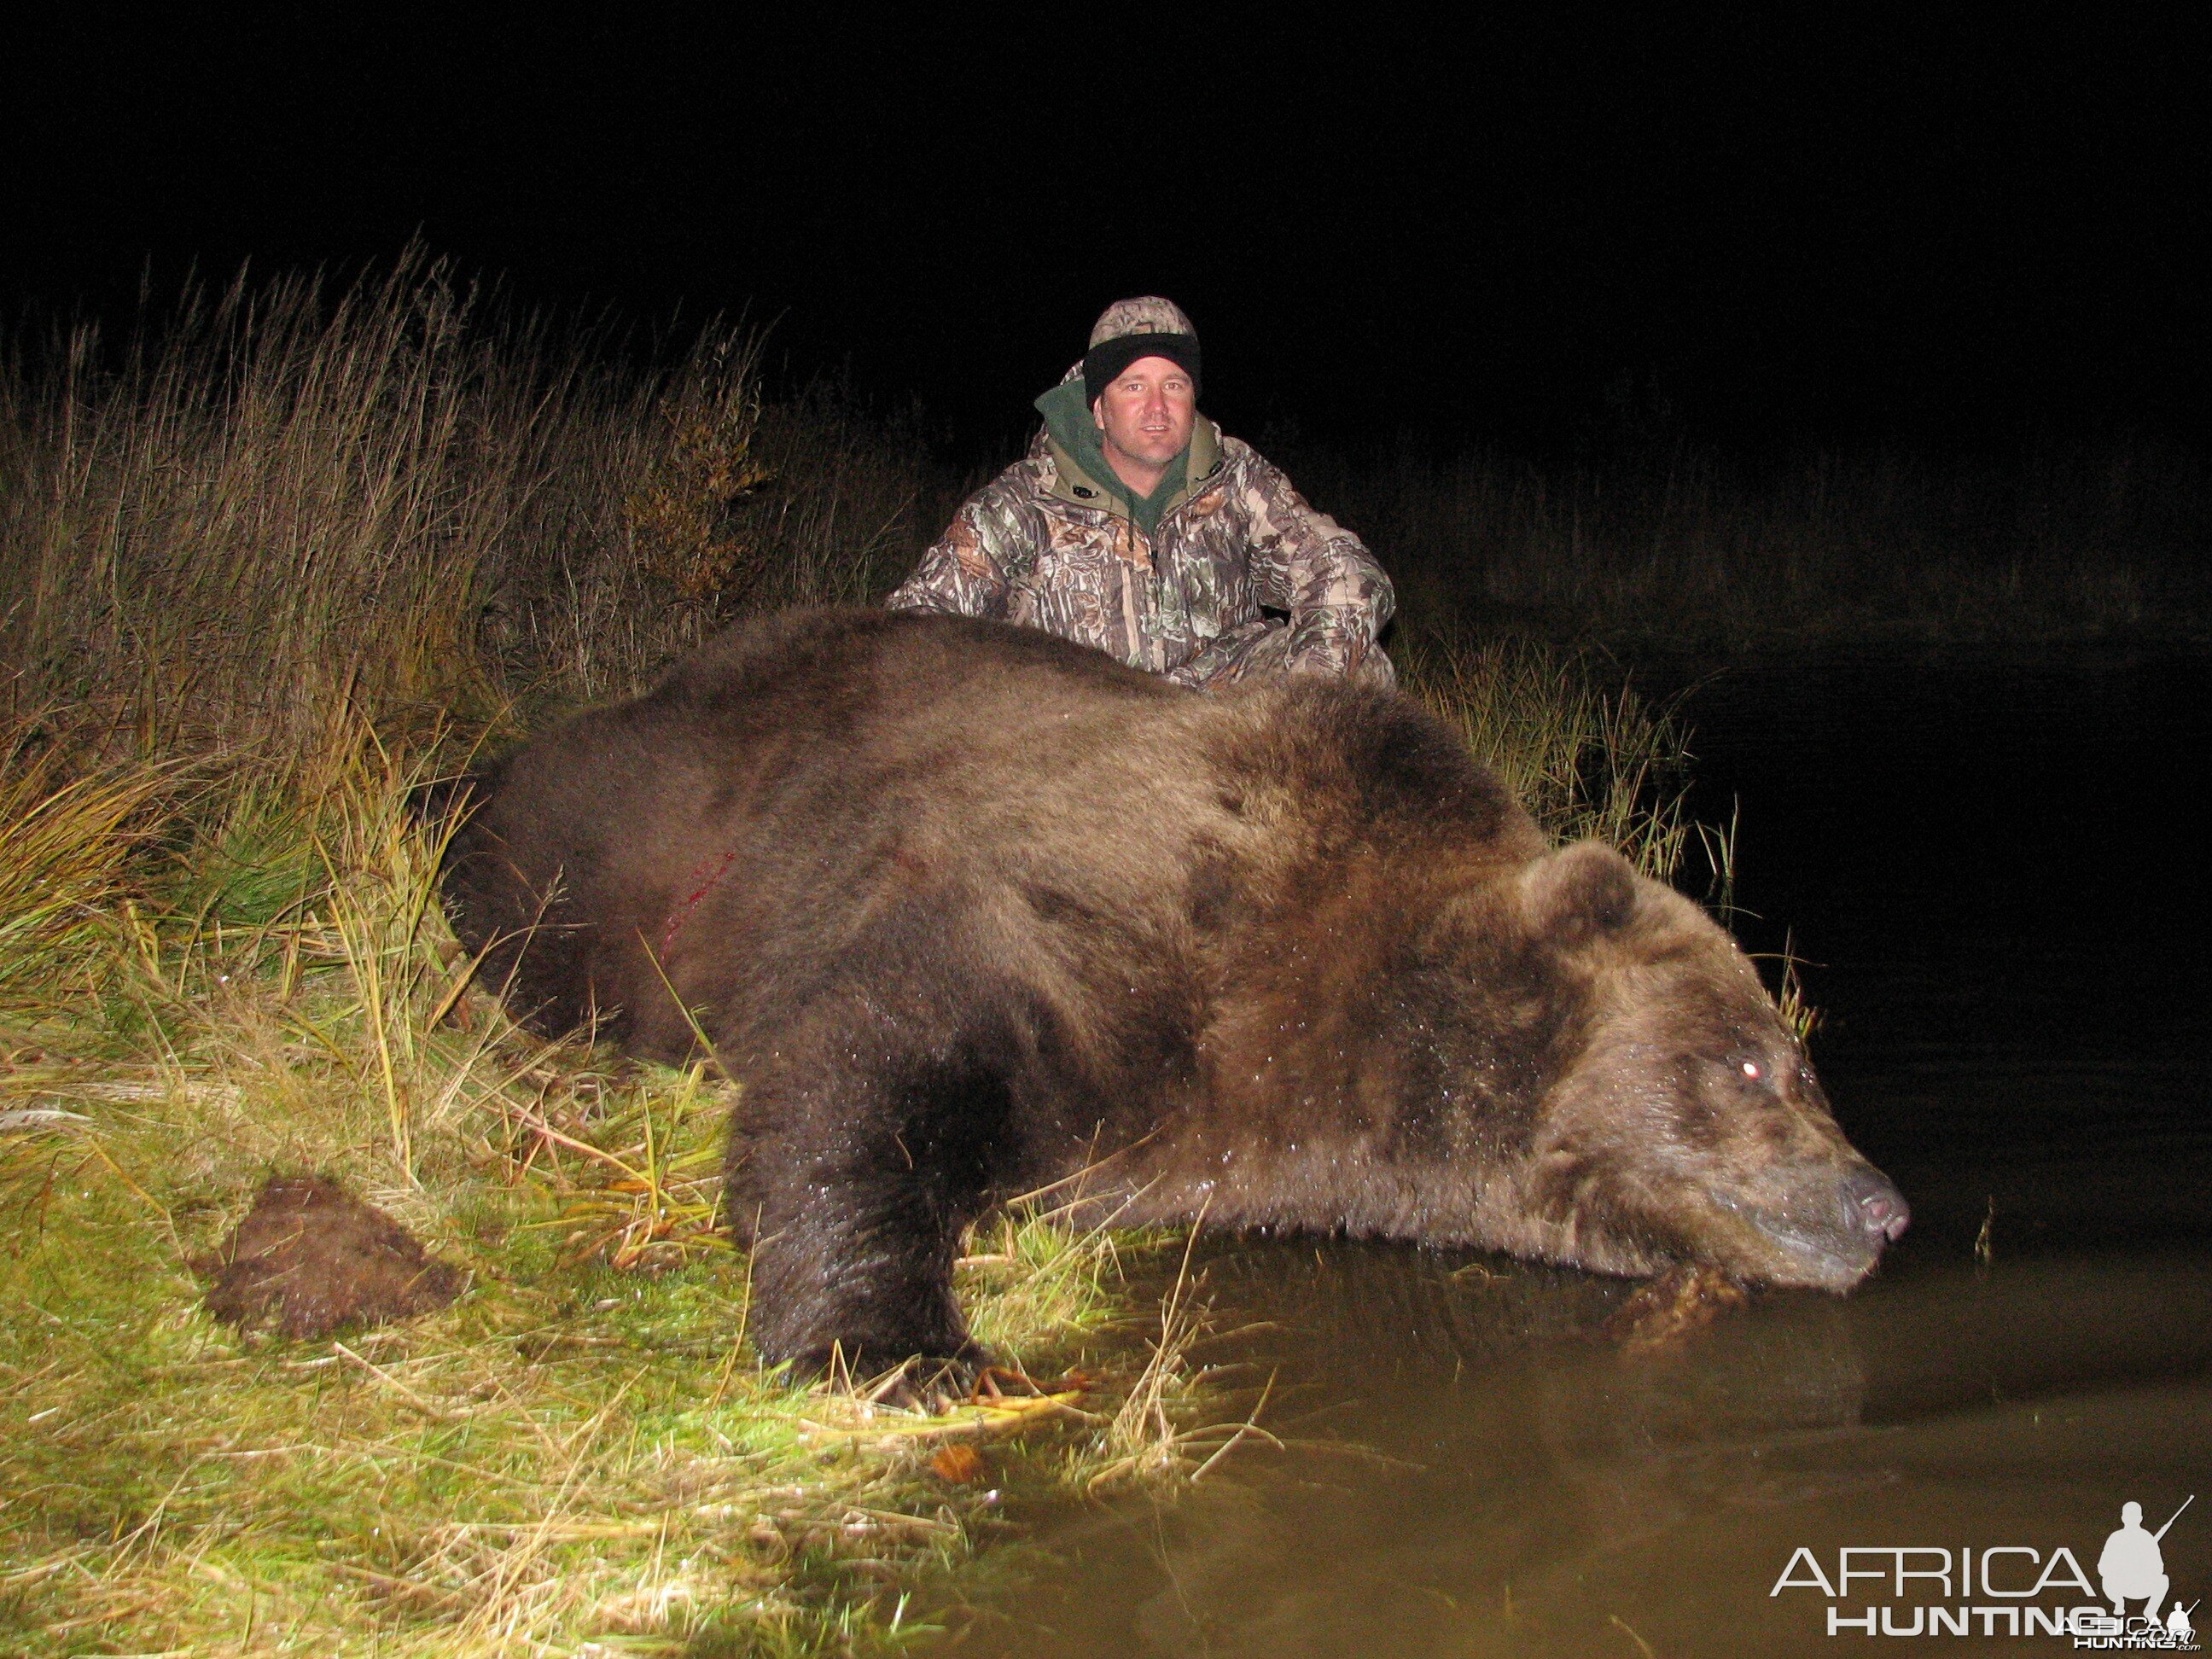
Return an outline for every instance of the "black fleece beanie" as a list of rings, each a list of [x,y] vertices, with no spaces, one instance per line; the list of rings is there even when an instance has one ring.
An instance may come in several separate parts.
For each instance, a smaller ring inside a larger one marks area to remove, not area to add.
[[[1119,336],[1099,343],[1085,353],[1082,365],[1086,404],[1095,404],[1112,384],[1133,362],[1147,356],[1161,356],[1175,362],[1189,374],[1194,395],[1200,386],[1200,353],[1197,337],[1188,333],[1139,332]]]

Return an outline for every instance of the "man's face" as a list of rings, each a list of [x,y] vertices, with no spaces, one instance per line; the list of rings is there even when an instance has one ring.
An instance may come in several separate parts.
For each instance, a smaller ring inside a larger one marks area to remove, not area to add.
[[[1195,392],[1189,374],[1170,358],[1146,356],[1132,362],[1092,406],[1109,460],[1118,455],[1147,470],[1163,468],[1188,445],[1195,420]]]

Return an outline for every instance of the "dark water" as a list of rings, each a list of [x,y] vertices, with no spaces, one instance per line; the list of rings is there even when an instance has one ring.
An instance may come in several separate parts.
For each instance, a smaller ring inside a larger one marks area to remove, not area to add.
[[[1849,1652],[1871,1639],[1855,1625],[1828,1634],[1828,1609],[1904,1632],[1940,1606],[1973,1633],[1919,1638],[1949,1649],[2070,1651],[2071,1638],[2008,1637],[2006,1608],[2087,1604],[2056,1552],[2064,1546],[2091,1581],[2124,1500],[2141,1502],[2152,1528],[2197,1493],[2162,1541],[2166,1569],[2183,1604],[2212,1595],[2212,1131],[2204,1076],[2212,1026],[2206,962],[2212,859],[2200,814],[2212,664],[2112,655],[2021,664],[1875,662],[1732,672],[1695,701],[1701,816],[1722,819],[1741,800],[1740,933],[1757,950],[1793,937],[1826,1021],[1814,1051],[1847,1131],[1910,1196],[1917,1220],[1876,1279],[1850,1299],[1772,1294],[1673,1352],[1638,1358],[1596,1337],[1620,1286],[1498,1261],[1360,1246],[1220,1241],[1200,1252],[1221,1329],[1206,1356],[1237,1380],[1276,1379],[1263,1421],[1285,1444],[1241,1452],[1182,1494],[1028,1513],[1028,1537],[1000,1554],[1000,1587],[942,1613],[960,1652],[1074,1655],[1673,1655]],[[1860,1555],[1848,1595],[1776,1586],[1801,1545],[1832,1582],[1842,1547],[1922,1547],[1907,1568],[1960,1573],[1971,1548],[1976,1582],[1893,1579],[1898,1558]]]

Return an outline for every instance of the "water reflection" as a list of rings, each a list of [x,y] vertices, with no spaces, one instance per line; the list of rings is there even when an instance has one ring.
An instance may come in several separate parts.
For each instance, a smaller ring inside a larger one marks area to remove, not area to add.
[[[1905,1261],[1853,1300],[1772,1295],[1670,1353],[1626,1354],[1599,1328],[1618,1291],[1591,1280],[1485,1264],[1504,1277],[1451,1276],[1452,1263],[1408,1252],[1232,1243],[1208,1263],[1218,1304],[1273,1326],[1217,1346],[1212,1357],[1280,1373],[1270,1422],[1288,1444],[1242,1458],[1170,1502],[1136,1498],[1056,1518],[1042,1530],[1017,1599],[957,1615],[957,1650],[983,1653],[1276,1655],[1583,1653],[1782,1653],[1825,1649],[1824,1597],[1768,1593],[1800,1544],[1829,1562],[1843,1545],[2069,1546],[2087,1564],[2128,1496],[2171,1506],[2212,1471],[2212,1255],[2025,1261],[1993,1267]],[[2177,1586],[2193,1595],[2212,1587],[2205,1536],[2176,1536]]]

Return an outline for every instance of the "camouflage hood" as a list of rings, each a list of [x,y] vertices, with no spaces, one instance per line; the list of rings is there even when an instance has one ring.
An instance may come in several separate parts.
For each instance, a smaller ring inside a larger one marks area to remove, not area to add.
[[[1195,420],[1192,442],[1168,467],[1156,491],[1143,497],[1119,477],[1103,453],[1102,437],[1087,402],[1079,364],[1061,383],[1037,398],[1034,405],[1044,417],[1046,443],[1063,483],[1078,483],[1091,486],[1104,501],[1120,503],[1124,512],[1148,537],[1156,533],[1162,514],[1188,496],[1189,479],[1206,477],[1218,452],[1218,433],[1202,414]]]

